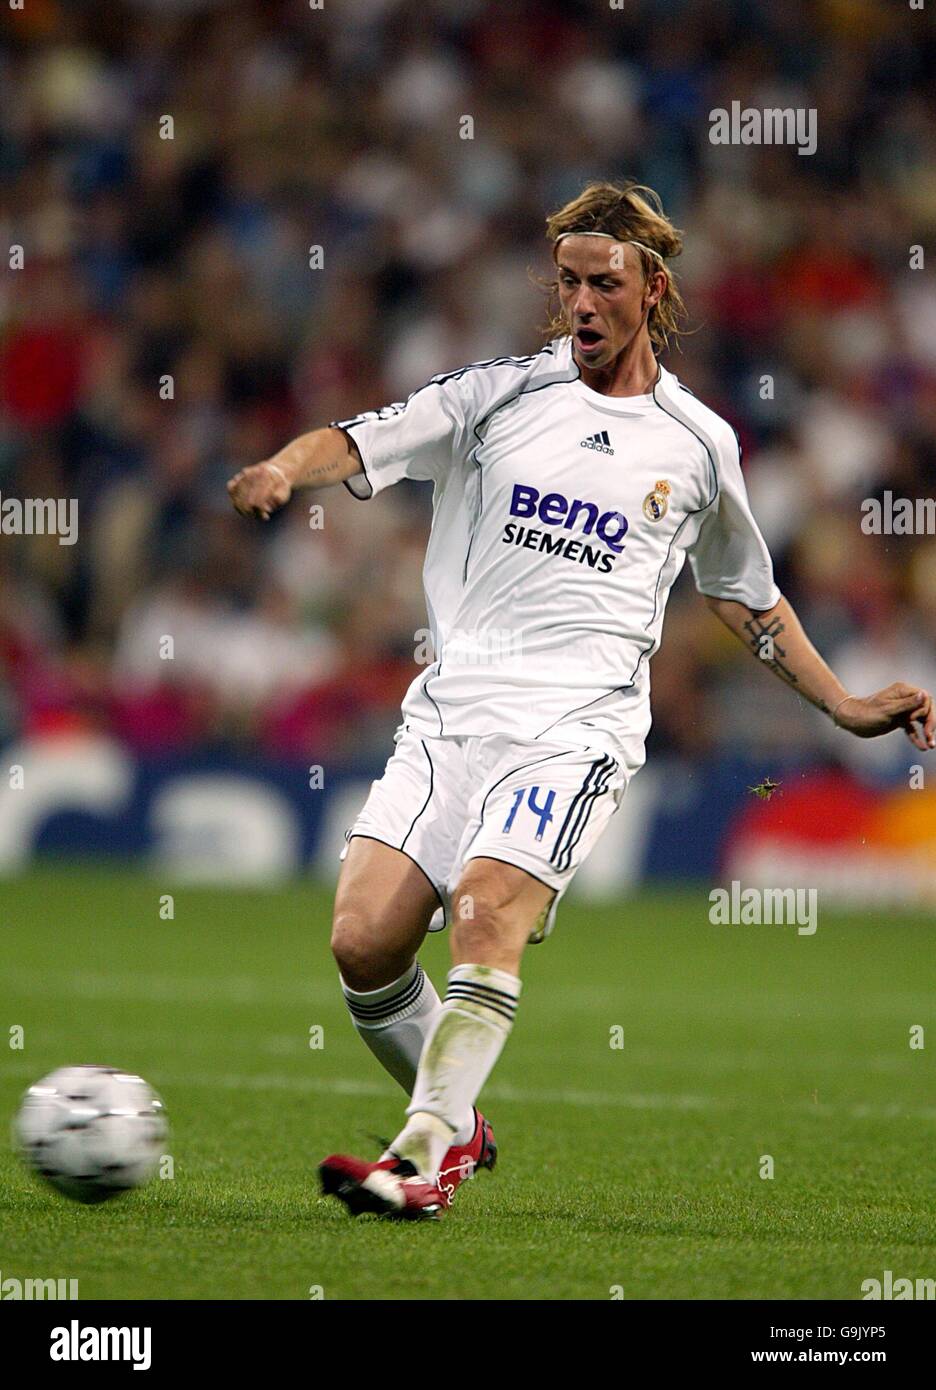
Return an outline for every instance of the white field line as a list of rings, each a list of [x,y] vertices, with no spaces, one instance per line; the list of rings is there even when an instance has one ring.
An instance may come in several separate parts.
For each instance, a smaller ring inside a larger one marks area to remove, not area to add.
[[[743,1098],[731,1101],[703,1094],[645,1093],[594,1091],[566,1088],[524,1088],[496,1082],[485,1088],[485,1098],[498,1102],[534,1103],[586,1108],[671,1111],[728,1110],[748,1107],[749,1102]],[[220,1082],[227,1088],[305,1090],[327,1094],[337,1092],[350,1095],[387,1096],[387,1088],[376,1083],[362,1082],[350,1079],[290,1078],[228,1074]],[[837,1114],[853,1118],[891,1118],[910,1117],[936,1120],[936,1105],[912,1110],[899,1104],[877,1105],[866,1103],[838,1106],[802,1100],[790,1108],[800,1111],[830,1116]],[[196,1074],[178,1078],[182,1084],[210,1087],[217,1083],[211,1075]]]
[[[291,1076],[278,1073],[267,1074],[221,1073],[176,1073],[161,1070],[150,1079],[163,1094],[174,1088],[212,1089],[285,1092],[298,1095],[309,1094],[339,1095],[372,1098],[400,1097],[400,1090],[391,1084],[343,1077],[328,1078]],[[707,1096],[651,1095],[571,1090],[530,1090],[495,1084],[485,1088],[485,1097],[506,1102],[537,1102],[578,1106],[614,1106],[632,1109],[663,1109],[682,1110],[724,1107],[725,1103]],[[23,1060],[3,1066],[2,1075],[32,1076],[35,1069]]]
[[[5,988],[52,998],[108,999],[173,1004],[287,1005],[333,1001],[339,997],[337,976],[319,980],[311,974],[272,981],[259,976],[220,973],[201,978],[148,972],[50,971],[8,965],[0,970],[0,996]],[[795,1018],[798,1027],[809,1021],[831,1024],[840,1019],[850,1024],[854,1018],[853,1006],[845,1000],[836,1008],[818,996],[813,1001],[774,995],[768,999],[732,1000],[729,1014],[721,1014],[703,992],[695,999],[678,998],[679,1013],[685,1017],[701,1016],[710,1021],[728,1017],[737,1022]],[[557,1016],[611,1010],[618,1014],[629,1007],[628,990],[634,990],[634,983],[622,981],[617,999],[609,999],[609,993],[586,986],[564,985],[561,995],[550,996],[550,1011]],[[862,1019],[886,1018],[917,1012],[925,1006],[925,995],[920,991],[882,995],[862,1004]],[[662,1017],[674,1005],[662,993],[658,999],[658,1012]]]
[[[0,986],[29,992],[38,991],[45,997],[183,1004],[277,1005],[314,1003],[318,1000],[333,1000],[339,992],[337,979],[328,982],[309,979],[271,982],[251,976],[224,974],[200,978],[151,973],[75,971],[67,974],[9,967],[0,973]]]
[[[484,1089],[485,1102],[557,1105],[577,1108],[667,1111],[727,1111],[749,1108],[749,1101],[742,1097],[732,1100],[700,1094],[647,1093],[592,1091],[569,1088],[525,1088],[494,1082]],[[220,1089],[238,1091],[280,1092],[299,1096],[316,1094],[376,1098],[400,1095],[398,1089],[387,1084],[344,1077],[325,1078],[251,1073],[175,1073],[161,1070],[150,1079],[165,1097],[174,1089]],[[936,1106],[911,1108],[899,1103],[879,1104],[866,1103],[837,1105],[809,1100],[777,1104],[776,1111],[790,1110],[825,1118],[836,1116],[857,1119],[911,1119],[936,1120]],[[34,1069],[19,1061],[2,1068],[5,1075],[32,1076]]]
[[[696,1045],[677,1045],[671,1039],[667,1047],[625,1046],[619,1054],[621,1067],[651,1070],[656,1074],[687,1072],[702,1075],[776,1073],[776,1052],[740,1047],[737,1052],[723,1049],[699,1050]],[[240,1035],[230,1028],[205,1027],[200,1021],[192,1034],[199,1053],[204,1057],[207,1048],[223,1054],[242,1053],[300,1059],[308,1053],[308,1034],[300,1028],[295,1031]],[[898,1054],[844,1056],[836,1053],[806,1053],[794,1060],[801,1079],[812,1079],[820,1073],[839,1073],[848,1068],[851,1073],[907,1076],[915,1064],[915,1055],[906,1049]],[[97,1022],[93,1026],[95,1043],[105,1049],[126,1047],[128,1041],[137,1042],[142,1035],[149,1048],[170,1048],[176,1053],[185,1034],[178,1027],[155,1029],[147,1024],[138,1034],[129,1032],[127,1027]],[[541,1041],[529,1033],[513,1041],[511,1055],[533,1054],[547,1068],[546,1046],[551,1058],[559,1052],[555,1042]],[[68,1051],[75,1034],[75,1030],[43,1025],[42,1034],[45,1044],[57,1044]],[[596,1047],[603,1058],[608,1042],[599,1028],[587,1052],[579,1051],[583,1059],[596,1055],[592,1049]],[[331,1020],[330,1029],[338,1029],[351,1041],[351,1019]],[[790,1069],[795,1063],[789,1055],[784,1064]],[[335,991],[331,991],[330,1002],[335,1003]]]
[[[200,978],[148,973],[78,971],[69,973],[10,967],[0,972],[0,999],[8,988],[44,998],[78,998],[85,1001],[106,1000],[172,1005],[209,1004],[220,1006],[267,1007],[275,1019],[277,1011],[300,1005],[310,1011],[310,1022],[317,1022],[312,1010],[340,1002],[337,980],[295,979],[274,984],[246,975],[222,975]],[[736,1049],[680,1049],[673,1042],[669,1047],[625,1046],[620,1053],[624,1065],[673,1071],[688,1070],[702,1074],[774,1072],[775,1052],[742,1044]],[[852,1059],[836,1053],[809,1053],[796,1061],[800,1070],[809,1074],[840,1070],[845,1064],[855,1070],[880,1075],[904,1075],[914,1060],[905,1045],[899,1052],[871,1055],[857,1053]],[[307,1037],[275,1032],[259,1043],[255,1037],[239,1039],[231,1029],[217,1030],[198,1024],[193,1031],[199,1039],[219,1038],[227,1052],[233,1048],[284,1056],[306,1052]],[[149,1043],[179,1045],[179,1028],[155,1033],[147,1027],[146,1038]],[[126,1041],[126,1030],[97,1027],[94,1032],[104,1040],[111,1036],[119,1043]],[[596,1042],[607,1045],[607,1022],[599,1021],[595,1005]],[[44,1031],[45,1037],[68,1043],[69,1033],[54,1028]],[[516,1038],[514,1052],[530,1046],[530,1034]],[[576,995],[574,986],[564,999],[565,1010]],[[605,1012],[610,1008],[606,996],[598,1006]],[[699,1012],[704,1012],[704,1000],[699,1000]],[[899,1011],[904,1012],[907,1006],[906,997]],[[533,1040],[541,1056],[541,1043]],[[918,1001],[911,1002],[909,1017]]]

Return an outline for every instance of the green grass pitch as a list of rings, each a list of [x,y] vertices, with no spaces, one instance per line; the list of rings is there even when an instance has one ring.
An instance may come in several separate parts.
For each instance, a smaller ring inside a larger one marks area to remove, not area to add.
[[[175,1176],[100,1207],[82,1208],[37,1184],[3,1143],[0,1153],[0,1269],[2,1276],[78,1278],[81,1298],[307,1299],[319,1287],[326,1299],[609,1299],[617,1288],[626,1299],[857,1298],[864,1278],[936,1274],[936,1220],[933,965],[936,924],[927,914],[821,912],[815,937],[798,936],[794,927],[709,925],[707,890],[647,893],[599,908],[567,903],[552,939],[527,951],[519,1021],[481,1101],[501,1145],[499,1169],[466,1185],[443,1221],[416,1226],[348,1218],[338,1203],[318,1196],[315,1162],[331,1150],[374,1153],[372,1136],[396,1131],[405,1099],[360,1043],[342,1006],[327,945],[330,897],[314,884],[277,891],[177,888],[174,920],[160,920],[158,899],[172,887],[134,873],[75,866],[41,868],[2,885],[0,977],[3,1127],[25,1086],[60,1064],[94,1062],[137,1070],[162,1092],[171,1123]],[[431,937],[421,958],[438,984],[445,980],[447,942]],[[912,1025],[926,1027],[926,1048],[910,1048]],[[6,1048],[16,1024],[25,1030],[23,1050]],[[773,1156],[774,1178],[760,1177],[762,1155]],[[310,1048],[310,1028],[324,1029],[324,1047]]]

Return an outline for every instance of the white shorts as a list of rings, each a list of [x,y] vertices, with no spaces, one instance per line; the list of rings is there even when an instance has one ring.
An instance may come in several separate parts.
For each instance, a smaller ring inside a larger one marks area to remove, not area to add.
[[[371,837],[405,853],[424,873],[441,901],[429,930],[441,930],[451,918],[451,898],[466,863],[477,856],[496,859],[521,868],[556,891],[545,920],[530,939],[541,940],[551,931],[562,895],[619,805],[629,778],[613,757],[596,749],[512,739],[508,736],[427,737],[401,726],[395,735],[396,748],[379,780],[375,781],[363,809],[344,837]]]

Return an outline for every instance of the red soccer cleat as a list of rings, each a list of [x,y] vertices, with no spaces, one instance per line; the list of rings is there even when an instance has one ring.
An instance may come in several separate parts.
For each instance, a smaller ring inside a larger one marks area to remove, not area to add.
[[[451,1146],[444,1156],[438,1177],[438,1187],[446,1198],[446,1206],[451,1206],[456,1191],[462,1182],[473,1177],[479,1169],[494,1170],[497,1158],[497,1147],[491,1125],[475,1107],[475,1130],[471,1140],[467,1145]]]
[[[439,1188],[418,1175],[411,1163],[394,1159],[368,1162],[347,1155],[331,1155],[319,1165],[323,1193],[335,1196],[344,1203],[352,1215],[371,1213],[395,1219],[421,1220],[436,1219],[449,1202]]]

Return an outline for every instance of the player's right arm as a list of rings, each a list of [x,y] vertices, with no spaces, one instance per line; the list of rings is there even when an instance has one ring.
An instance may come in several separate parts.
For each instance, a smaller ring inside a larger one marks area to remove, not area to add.
[[[235,508],[240,514],[268,520],[271,514],[285,504],[296,489],[324,487],[339,483],[363,471],[362,458],[351,436],[340,428],[324,427],[299,436],[269,459],[241,470],[227,483],[227,490]]]
[[[404,401],[369,410],[298,437],[271,458],[239,472],[227,485],[235,509],[244,515],[266,518],[288,501],[295,487],[320,488],[343,482],[354,497],[364,502],[403,479],[444,483],[459,469],[468,468],[470,451],[478,441],[476,426],[504,399],[512,397],[522,384],[525,368],[537,358],[507,358],[476,364],[432,378]]]

